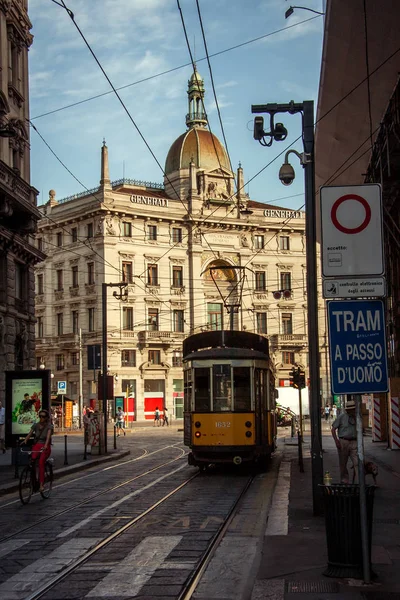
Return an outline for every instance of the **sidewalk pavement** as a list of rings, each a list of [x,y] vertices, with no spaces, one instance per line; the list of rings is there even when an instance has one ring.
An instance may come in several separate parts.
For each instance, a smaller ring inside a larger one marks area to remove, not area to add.
[[[300,473],[298,463],[298,451],[290,437],[284,439],[283,456],[276,489],[269,514],[260,564],[251,600],[392,600],[400,598],[400,452],[387,450],[387,443],[373,443],[371,437],[364,437],[365,459],[373,461],[378,467],[377,487],[375,491],[372,540],[372,567],[378,578],[370,585],[366,585],[360,580],[327,578],[322,574],[327,565],[327,551],[324,516],[313,517],[310,445],[310,436],[304,435],[304,473]],[[334,483],[340,483],[338,455],[328,427],[323,424],[323,469],[330,472]],[[372,476],[367,475],[366,484],[373,484]]]

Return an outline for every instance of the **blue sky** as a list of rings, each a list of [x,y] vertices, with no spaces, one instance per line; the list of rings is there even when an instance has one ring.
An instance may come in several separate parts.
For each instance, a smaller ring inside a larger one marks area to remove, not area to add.
[[[290,26],[295,26],[210,59],[217,97],[232,165],[235,170],[240,160],[247,182],[300,135],[300,116],[281,115],[289,132],[288,140],[265,148],[253,139],[253,117],[250,105],[271,102],[317,100],[324,18],[300,9],[285,21],[284,14],[290,3],[284,0],[199,0],[209,55]],[[97,187],[100,177],[100,148],[105,137],[109,150],[111,180],[125,177],[162,183],[163,174],[113,93],[39,118],[43,114],[108,91],[110,87],[65,10],[49,0],[29,0],[29,13],[33,26],[34,42],[29,53],[30,67],[30,109],[32,122],[46,141],[74,175],[88,188]],[[175,139],[186,130],[187,82],[192,72],[191,66],[185,66],[165,75],[151,77],[191,62],[176,0],[65,0],[67,5],[115,87],[136,83],[119,92],[137,125],[163,168],[169,148]],[[49,189],[55,189],[58,199],[85,190],[57,161],[35,131],[31,131],[31,184],[40,191],[38,205],[47,202]],[[297,178],[291,187],[285,187],[279,182],[278,172],[283,160],[281,156],[245,187],[253,200],[295,208],[303,204],[303,173],[297,158],[292,160]],[[213,95],[203,42],[195,0],[180,0],[189,40],[206,87],[205,105],[212,132],[223,139]],[[307,0],[303,5],[318,11],[323,10],[323,0]],[[292,148],[302,152],[301,143],[297,142]],[[151,76],[147,82],[134,83]]]

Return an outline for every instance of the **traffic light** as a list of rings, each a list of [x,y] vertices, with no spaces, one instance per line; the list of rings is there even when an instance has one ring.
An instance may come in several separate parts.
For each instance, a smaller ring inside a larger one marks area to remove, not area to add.
[[[290,375],[290,386],[296,388],[294,389],[298,389],[299,387],[299,379],[298,377],[299,373],[299,369],[297,369],[294,367],[293,367],[289,375]]]
[[[307,386],[306,385],[305,371],[299,369],[298,372],[298,385],[299,389],[303,389]]]

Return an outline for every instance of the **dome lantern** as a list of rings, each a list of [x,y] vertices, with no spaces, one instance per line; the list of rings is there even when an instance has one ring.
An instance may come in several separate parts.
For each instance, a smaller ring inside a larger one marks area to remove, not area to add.
[[[192,128],[196,126],[205,127],[207,126],[207,116],[204,109],[204,105],[203,101],[205,92],[204,89],[204,82],[201,76],[195,67],[194,71],[188,83],[188,95],[189,111],[186,117],[186,124],[188,128]]]

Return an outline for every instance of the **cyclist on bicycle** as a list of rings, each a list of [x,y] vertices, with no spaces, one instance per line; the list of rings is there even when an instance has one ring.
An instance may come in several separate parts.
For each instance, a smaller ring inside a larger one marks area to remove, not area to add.
[[[39,413],[40,422],[33,425],[30,431],[22,443],[26,444],[33,435],[34,437],[34,443],[32,447],[32,460],[39,458],[39,482],[40,486],[39,491],[44,491],[45,468],[45,464],[51,453],[51,437],[53,433],[53,427],[48,410],[41,409]]]

